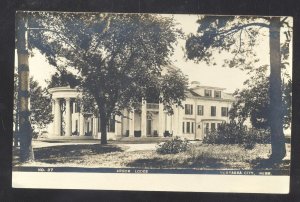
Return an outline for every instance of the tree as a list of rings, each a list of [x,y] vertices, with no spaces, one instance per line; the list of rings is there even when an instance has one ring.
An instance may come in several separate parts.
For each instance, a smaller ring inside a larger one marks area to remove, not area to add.
[[[28,48],[28,30],[26,29],[28,25],[28,21],[26,17],[21,15],[17,13],[16,17],[16,21],[17,33],[16,40],[18,59],[18,100],[17,104],[18,108],[18,122],[19,126],[20,146],[20,161],[23,162],[30,161],[34,160],[34,155],[32,145],[32,133],[33,133],[30,121],[29,100],[30,95],[29,90],[29,66],[28,59],[29,55]]]
[[[33,130],[37,128],[39,130],[41,130],[45,128],[48,124],[52,122],[53,118],[51,111],[50,96],[47,92],[45,88],[44,89],[40,86],[38,82],[31,77],[29,85],[30,85],[29,91],[30,95],[30,121],[32,125]],[[15,133],[17,134],[19,129],[18,124],[18,109],[17,105],[18,99],[18,76],[19,75],[15,74],[15,79],[14,86],[15,84],[14,99],[14,119],[13,119],[15,126]],[[16,140],[15,145],[17,145],[17,141],[18,137],[16,137]]]
[[[53,118],[53,116],[51,110],[51,101],[50,96],[45,88],[44,89],[40,86],[38,82],[31,77],[30,80],[30,99],[31,117],[30,115],[32,125],[37,127],[40,130],[44,129],[48,124],[52,122]]]
[[[251,123],[254,128],[261,129],[270,129],[269,117],[270,113],[269,82],[266,72],[269,67],[266,65],[260,67],[254,71],[252,76],[244,82],[245,88],[236,90],[234,94],[236,100],[233,104],[232,108],[229,112],[229,116],[232,121],[237,119],[238,123],[242,125],[247,118],[250,118]],[[283,89],[282,95],[284,108],[285,109],[283,113],[284,117],[284,128],[286,129],[290,127],[292,115],[291,110],[291,80],[287,77],[288,81],[282,85]]]
[[[270,85],[269,89],[270,105],[270,120],[271,137],[272,153],[269,159],[275,162],[283,159],[286,154],[285,144],[285,140],[283,132],[283,110],[282,103],[281,80],[281,70],[287,63],[290,40],[291,27],[289,22],[289,18],[285,17],[262,17],[232,16],[204,16],[198,20],[199,26],[196,35],[190,35],[186,42],[187,58],[198,62],[201,60],[211,64],[213,60],[215,50],[231,52],[234,56],[229,60],[224,60],[229,67],[239,67],[243,69],[253,69],[255,64],[258,60],[254,48],[259,43],[258,36],[263,32],[269,34],[270,66]],[[281,44],[280,37],[282,28],[285,28],[285,42]],[[252,59],[250,61],[246,59]]]
[[[107,144],[107,134],[106,127],[112,116],[117,115],[124,116],[121,111],[126,108],[133,109],[146,95],[147,89],[152,87],[160,89],[161,71],[163,66],[170,64],[169,56],[172,55],[177,38],[182,36],[181,30],[176,29],[172,18],[168,18],[149,14],[117,14],[77,13],[53,13],[42,12],[38,13],[27,13],[30,17],[30,45],[39,49],[47,58],[50,64],[59,69],[66,67],[71,67],[78,71],[81,89],[93,98],[98,108],[101,127],[101,144]],[[175,95],[170,94],[162,96],[165,101],[165,105],[179,103],[177,98],[185,95]],[[186,89],[186,80],[178,79],[179,85]]]
[[[51,77],[51,79],[46,81],[48,85],[47,87],[49,90],[49,88],[65,86],[69,86],[72,88],[73,88],[80,85],[80,80],[73,74],[69,72],[64,68],[65,69],[58,69],[59,71],[54,73]]]

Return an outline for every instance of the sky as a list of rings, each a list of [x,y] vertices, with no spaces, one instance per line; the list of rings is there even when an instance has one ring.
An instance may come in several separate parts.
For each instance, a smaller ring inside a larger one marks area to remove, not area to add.
[[[226,59],[226,53],[219,54],[215,52],[215,56],[217,62],[217,66],[210,66],[203,62],[198,63],[198,64],[193,61],[187,61],[184,57],[184,50],[181,49],[185,46],[185,39],[180,39],[176,47],[174,54],[171,58],[174,65],[178,67],[182,70],[184,74],[188,76],[190,82],[193,81],[198,81],[201,85],[210,86],[221,87],[226,88],[225,92],[234,92],[235,89],[243,87],[243,83],[247,78],[247,73],[237,68],[230,68],[222,67],[224,56],[224,54]],[[33,56],[29,58],[30,74],[44,87],[46,87],[46,83],[45,80],[49,80],[51,76],[56,71],[54,67],[48,64],[44,56],[40,54],[38,50],[34,50]],[[186,35],[192,33],[196,33],[198,25],[196,22],[199,16],[195,15],[172,15],[174,19],[178,24],[177,26],[181,28]],[[268,36],[266,35],[260,37],[259,41],[259,45],[256,49],[259,51],[260,59],[261,64],[268,64],[269,50],[265,48],[269,44]],[[165,16],[171,16],[170,14]]]

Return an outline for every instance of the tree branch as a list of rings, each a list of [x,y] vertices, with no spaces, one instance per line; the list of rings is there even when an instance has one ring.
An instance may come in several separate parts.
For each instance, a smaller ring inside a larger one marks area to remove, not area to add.
[[[239,30],[249,27],[255,27],[253,26],[260,27],[269,28],[269,25],[265,23],[248,23],[250,24],[239,25],[235,26],[230,29],[217,33],[220,35],[227,34],[231,32],[237,32]]]

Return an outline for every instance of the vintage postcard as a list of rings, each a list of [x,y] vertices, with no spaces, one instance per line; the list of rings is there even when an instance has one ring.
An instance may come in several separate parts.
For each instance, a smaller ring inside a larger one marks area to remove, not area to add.
[[[209,192],[270,193],[289,193],[290,169],[292,97],[292,52],[293,18],[284,16],[229,16],[213,15],[153,14],[46,12],[18,11],[16,15],[15,80],[13,159],[12,184],[14,188],[92,189],[110,190]]]

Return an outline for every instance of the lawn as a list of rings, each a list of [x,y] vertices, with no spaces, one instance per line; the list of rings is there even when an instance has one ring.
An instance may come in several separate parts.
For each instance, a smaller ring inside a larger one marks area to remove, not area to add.
[[[271,148],[269,144],[263,145],[264,144],[257,145],[251,150],[246,150],[242,147],[238,145],[209,145],[198,142],[193,144],[188,151],[176,154],[168,154],[164,155],[156,153],[155,148],[155,144],[149,145],[148,147],[142,146],[146,149],[138,149],[130,144],[109,144],[105,145],[95,144],[81,144],[59,145],[34,148],[35,162],[20,164],[15,157],[13,161],[14,166],[39,166],[56,167],[60,166],[65,167],[88,167],[92,168],[99,167],[122,168],[193,168],[201,170],[214,169],[246,169],[273,168],[263,163],[268,156]],[[286,158],[280,165],[276,165],[276,168],[285,169],[289,169],[289,158]],[[18,156],[18,150],[14,150],[14,157]],[[290,144],[287,144],[288,151],[290,151]]]

